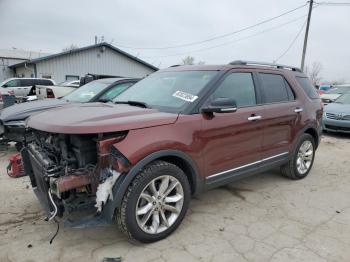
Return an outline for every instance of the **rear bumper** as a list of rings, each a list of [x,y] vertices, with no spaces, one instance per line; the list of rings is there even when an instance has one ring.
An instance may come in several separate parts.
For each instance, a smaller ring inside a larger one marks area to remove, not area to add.
[[[323,118],[322,125],[323,130],[331,132],[337,132],[346,133],[350,133],[350,121],[344,120],[337,120],[325,118]]]

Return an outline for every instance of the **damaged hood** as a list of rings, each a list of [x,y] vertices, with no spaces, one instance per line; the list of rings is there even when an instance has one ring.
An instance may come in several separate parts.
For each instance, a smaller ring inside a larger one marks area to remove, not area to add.
[[[122,131],[149,127],[163,125],[171,124],[175,122],[179,114],[164,113],[154,109],[150,109],[121,104],[106,103],[90,103],[88,104],[72,105],[59,108],[34,115],[28,119],[26,125],[31,128],[38,130],[54,133],[75,134],[85,134],[102,133]]]
[[[48,109],[62,106],[67,104],[69,103],[65,100],[61,99],[48,99],[46,100],[42,100],[23,103],[17,104],[14,105],[4,109],[1,111],[0,118],[1,121],[6,124],[6,122],[11,121],[16,121],[23,120],[34,114]]]

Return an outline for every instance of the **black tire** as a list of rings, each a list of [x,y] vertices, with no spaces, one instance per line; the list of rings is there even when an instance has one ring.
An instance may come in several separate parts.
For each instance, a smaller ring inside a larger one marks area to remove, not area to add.
[[[148,165],[137,175],[128,188],[123,198],[121,207],[116,210],[116,220],[121,231],[131,240],[136,240],[145,243],[155,242],[165,238],[171,234],[181,223],[187,211],[191,194],[190,186],[187,177],[181,168],[168,162],[158,160]],[[144,188],[154,179],[163,175],[169,175],[175,177],[182,185],[184,196],[183,206],[177,219],[169,228],[162,232],[157,234],[149,234],[143,231],[139,226],[137,222],[135,212],[138,199]]]
[[[16,150],[19,152],[20,152],[23,147],[23,143],[21,142],[17,142],[15,145]]]
[[[314,160],[316,147],[314,139],[310,134],[304,133],[300,137],[298,142],[294,149],[291,157],[289,161],[289,162],[282,166],[281,167],[281,171],[282,175],[288,178],[296,180],[298,179],[302,179],[306,177],[312,168]],[[297,162],[298,152],[302,144],[307,140],[311,142],[313,147],[313,154],[310,167],[306,173],[302,174],[298,171],[297,166]]]

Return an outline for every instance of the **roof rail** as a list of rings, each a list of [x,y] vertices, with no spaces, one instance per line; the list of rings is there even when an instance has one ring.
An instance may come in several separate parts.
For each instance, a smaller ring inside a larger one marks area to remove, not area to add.
[[[182,65],[176,64],[174,65],[169,66],[169,68],[173,67],[177,67]]]
[[[286,69],[299,72],[301,72],[303,71],[299,68],[291,66],[279,64],[265,62],[247,61],[239,60],[235,60],[235,61],[228,63],[231,65],[252,65],[272,67],[279,69]]]

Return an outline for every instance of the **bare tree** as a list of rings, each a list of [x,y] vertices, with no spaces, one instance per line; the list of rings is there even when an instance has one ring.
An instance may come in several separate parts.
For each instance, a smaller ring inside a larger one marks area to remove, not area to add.
[[[182,59],[182,64],[185,65],[194,65],[195,58],[191,56],[188,56]]]
[[[69,51],[79,48],[77,45],[73,44],[70,45],[62,49],[63,52]]]
[[[314,86],[318,85],[322,78],[320,75],[320,74],[322,70],[322,64],[319,62],[315,62],[310,66],[306,66],[305,69],[305,74],[308,75],[308,76],[313,84]]]
[[[195,58],[191,56],[188,56],[182,59],[182,64],[185,65],[193,65],[195,64],[202,65],[206,63],[204,61],[200,61],[197,63],[195,63]]]

